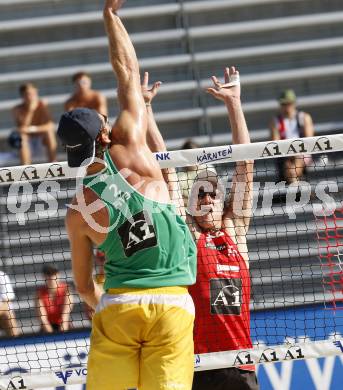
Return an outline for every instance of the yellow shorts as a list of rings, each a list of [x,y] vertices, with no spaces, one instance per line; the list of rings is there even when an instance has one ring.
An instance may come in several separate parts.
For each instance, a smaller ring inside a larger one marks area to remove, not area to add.
[[[93,318],[90,350],[88,362],[87,390],[124,390],[137,388],[141,390],[191,390],[194,367],[193,326],[194,318],[194,305],[186,287],[166,287],[150,289],[114,289],[103,295]]]

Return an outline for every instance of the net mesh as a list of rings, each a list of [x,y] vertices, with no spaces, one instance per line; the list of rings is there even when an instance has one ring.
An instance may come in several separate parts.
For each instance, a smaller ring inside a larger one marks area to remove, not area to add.
[[[321,341],[329,342],[315,356],[333,354],[342,350],[341,335],[343,331],[342,246],[343,230],[343,206],[342,202],[343,160],[338,147],[324,153],[318,153],[299,157],[307,163],[300,183],[287,184],[286,161],[294,157],[267,155],[254,149],[249,158],[255,153],[252,217],[247,236],[248,257],[249,269],[236,251],[234,234],[227,230],[232,242],[214,235],[204,235],[198,250],[203,252],[197,283],[191,290],[193,297],[199,301],[200,291],[208,290],[207,300],[197,303],[196,367],[211,368],[273,361],[273,353],[283,352],[277,359],[313,357],[312,350],[305,347]],[[66,166],[62,164],[0,170],[1,281],[2,309],[1,313],[0,370],[6,378],[16,372],[34,373],[53,372],[52,384],[62,384],[66,377],[61,368],[83,366],[87,360],[91,312],[79,299],[73,286],[69,244],[64,224],[67,206],[75,192],[75,179],[72,172],[66,176]],[[201,172],[215,171],[229,196],[237,159],[227,158],[218,163],[218,155],[210,149],[202,151],[181,152],[182,161],[189,157],[187,164],[177,163],[177,174],[183,200],[189,207],[191,190]],[[100,284],[103,280],[103,256],[94,248],[96,268],[94,275]],[[58,284],[55,300],[49,302],[44,287],[47,283]],[[85,372],[75,370],[72,384],[84,382]],[[52,307],[62,307],[65,316],[50,312]],[[43,275],[48,265],[53,275]],[[198,164],[190,157],[198,154]],[[45,382],[41,380],[36,383],[38,389]],[[213,321],[214,316],[221,317],[221,322]],[[55,276],[53,269],[58,270],[58,280]],[[257,352],[246,355],[248,349]],[[290,349],[300,345],[298,351]],[[225,355],[220,352],[234,350]],[[44,308],[44,301],[51,309]],[[175,162],[172,157],[169,167]],[[165,161],[171,157],[166,153]]]

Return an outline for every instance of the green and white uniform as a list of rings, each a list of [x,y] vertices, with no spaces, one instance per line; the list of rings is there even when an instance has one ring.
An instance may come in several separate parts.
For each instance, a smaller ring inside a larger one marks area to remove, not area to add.
[[[99,248],[105,252],[105,291],[94,315],[92,325],[91,345],[88,362],[87,390],[109,390],[135,388],[143,390],[173,390],[177,389],[191,390],[194,367],[193,326],[194,320],[194,304],[188,292],[187,286],[195,283],[196,267],[196,247],[186,224],[176,213],[175,207],[148,199],[138,192],[124,179],[127,171],[118,172],[108,153],[104,153],[108,168],[92,177],[86,177],[83,181],[84,186],[91,188],[105,204],[108,210],[110,230],[105,241]]]
[[[105,273],[106,277],[104,289],[129,287],[138,288],[144,288],[191,285],[195,283],[196,269],[196,248],[190,232],[186,224],[181,217],[177,215],[174,205],[157,202],[145,197],[129,184],[118,171],[109,154],[105,152],[106,169],[94,176],[88,176],[83,179],[83,185],[93,190],[105,204],[108,210],[110,230],[105,241],[99,248],[106,254]]]

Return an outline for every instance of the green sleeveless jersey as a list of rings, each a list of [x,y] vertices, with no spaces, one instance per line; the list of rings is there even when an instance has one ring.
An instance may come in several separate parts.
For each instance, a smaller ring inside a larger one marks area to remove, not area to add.
[[[161,203],[147,198],[140,193],[124,179],[129,175],[129,170],[123,169],[119,173],[107,150],[104,157],[108,167],[95,175],[87,176],[83,179],[83,185],[94,191],[107,207],[109,218],[109,226],[106,230],[91,219],[95,225],[93,229],[107,233],[106,239],[98,248],[106,253],[104,291],[112,288],[148,288],[170,286],[191,285],[195,283],[196,271],[196,247],[188,227],[181,217],[177,215],[174,205]]]

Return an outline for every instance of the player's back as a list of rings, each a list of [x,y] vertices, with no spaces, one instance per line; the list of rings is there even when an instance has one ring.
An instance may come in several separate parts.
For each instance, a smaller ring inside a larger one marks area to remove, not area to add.
[[[196,248],[186,223],[177,215],[174,205],[161,203],[147,198],[130,185],[118,171],[107,151],[104,156],[108,167],[96,175],[86,177],[83,182],[84,186],[92,189],[105,204],[109,215],[109,227],[107,237],[99,247],[106,255],[105,271],[106,277],[104,288],[106,290],[113,288],[148,288],[168,286],[181,286],[190,285],[195,282],[196,266]]]

